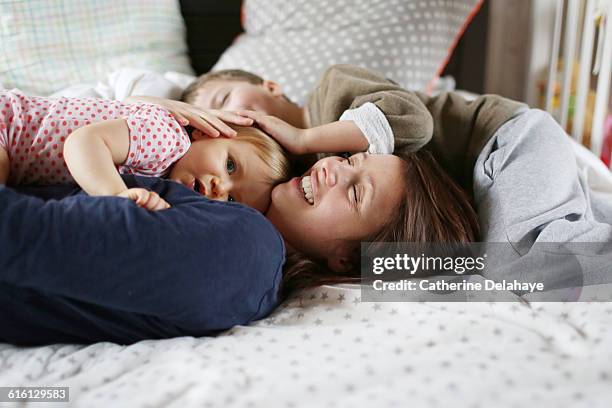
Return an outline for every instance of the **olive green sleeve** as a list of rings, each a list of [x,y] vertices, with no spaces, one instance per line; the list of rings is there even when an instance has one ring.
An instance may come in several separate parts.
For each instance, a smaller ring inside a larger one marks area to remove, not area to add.
[[[334,65],[327,70],[309,100],[308,107],[311,119],[311,126],[316,126],[337,121],[345,110],[357,108],[368,102],[375,104],[386,117],[393,132],[395,144],[395,152],[402,151],[416,151],[428,143],[431,139],[433,132],[433,120],[419,93],[402,89],[399,85],[377,73],[351,65]]]

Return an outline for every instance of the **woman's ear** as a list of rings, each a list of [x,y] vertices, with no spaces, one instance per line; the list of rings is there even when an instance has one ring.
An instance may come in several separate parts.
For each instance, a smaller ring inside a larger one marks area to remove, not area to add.
[[[351,269],[351,264],[349,259],[344,257],[335,257],[335,256],[327,260],[328,267],[333,271],[337,273],[344,274],[348,273]]]
[[[344,245],[340,245],[331,251],[333,252],[328,256],[327,260],[327,264],[329,268],[333,271],[337,273],[343,274],[347,273],[351,271],[353,267],[353,262],[351,262],[351,258],[349,252]]]
[[[267,89],[273,96],[283,96],[283,91],[281,85],[273,81],[269,80],[264,80],[262,84],[266,90]]]

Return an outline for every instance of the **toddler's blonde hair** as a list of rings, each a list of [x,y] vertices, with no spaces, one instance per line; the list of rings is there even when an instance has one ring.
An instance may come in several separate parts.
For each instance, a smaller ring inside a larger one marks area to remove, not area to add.
[[[254,127],[248,127],[229,124],[237,133],[235,141],[248,144],[253,146],[257,155],[268,167],[272,171],[266,177],[268,182],[273,186],[287,181],[290,177],[291,173],[289,160],[285,151],[274,139],[258,128]]]

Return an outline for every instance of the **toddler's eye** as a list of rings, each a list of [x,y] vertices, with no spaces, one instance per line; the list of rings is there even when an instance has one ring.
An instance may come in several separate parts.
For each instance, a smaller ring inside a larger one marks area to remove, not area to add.
[[[231,174],[235,171],[235,167],[236,167],[235,163],[232,158],[228,158],[226,162],[226,168],[228,173]]]
[[[229,195],[228,196],[228,202],[234,202],[235,200],[233,196]]]

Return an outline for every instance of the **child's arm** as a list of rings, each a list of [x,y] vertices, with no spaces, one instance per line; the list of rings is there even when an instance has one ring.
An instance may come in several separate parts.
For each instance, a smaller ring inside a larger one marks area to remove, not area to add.
[[[8,178],[10,167],[10,163],[7,151],[2,147],[0,147],[0,184],[6,184]]]
[[[64,147],[63,154],[68,168],[74,179],[84,191],[93,196],[117,195],[131,199],[147,209],[154,210],[168,208],[169,206],[164,200],[158,197],[152,197],[144,191],[131,191],[140,189],[128,189],[117,171],[116,166],[122,164],[126,161],[129,150],[129,130],[125,119],[117,119],[92,124],[78,129],[67,138]]]
[[[339,152],[351,152],[349,153],[362,152],[368,150],[368,141],[358,126],[353,121],[339,121],[304,130],[303,139],[303,154],[314,153]]]
[[[290,153],[298,155],[314,153],[343,152],[362,152],[368,149],[368,141],[358,126],[353,121],[339,121],[307,129],[299,129],[276,117],[253,111],[240,111],[239,113],[253,119],[261,129],[275,139]]]

